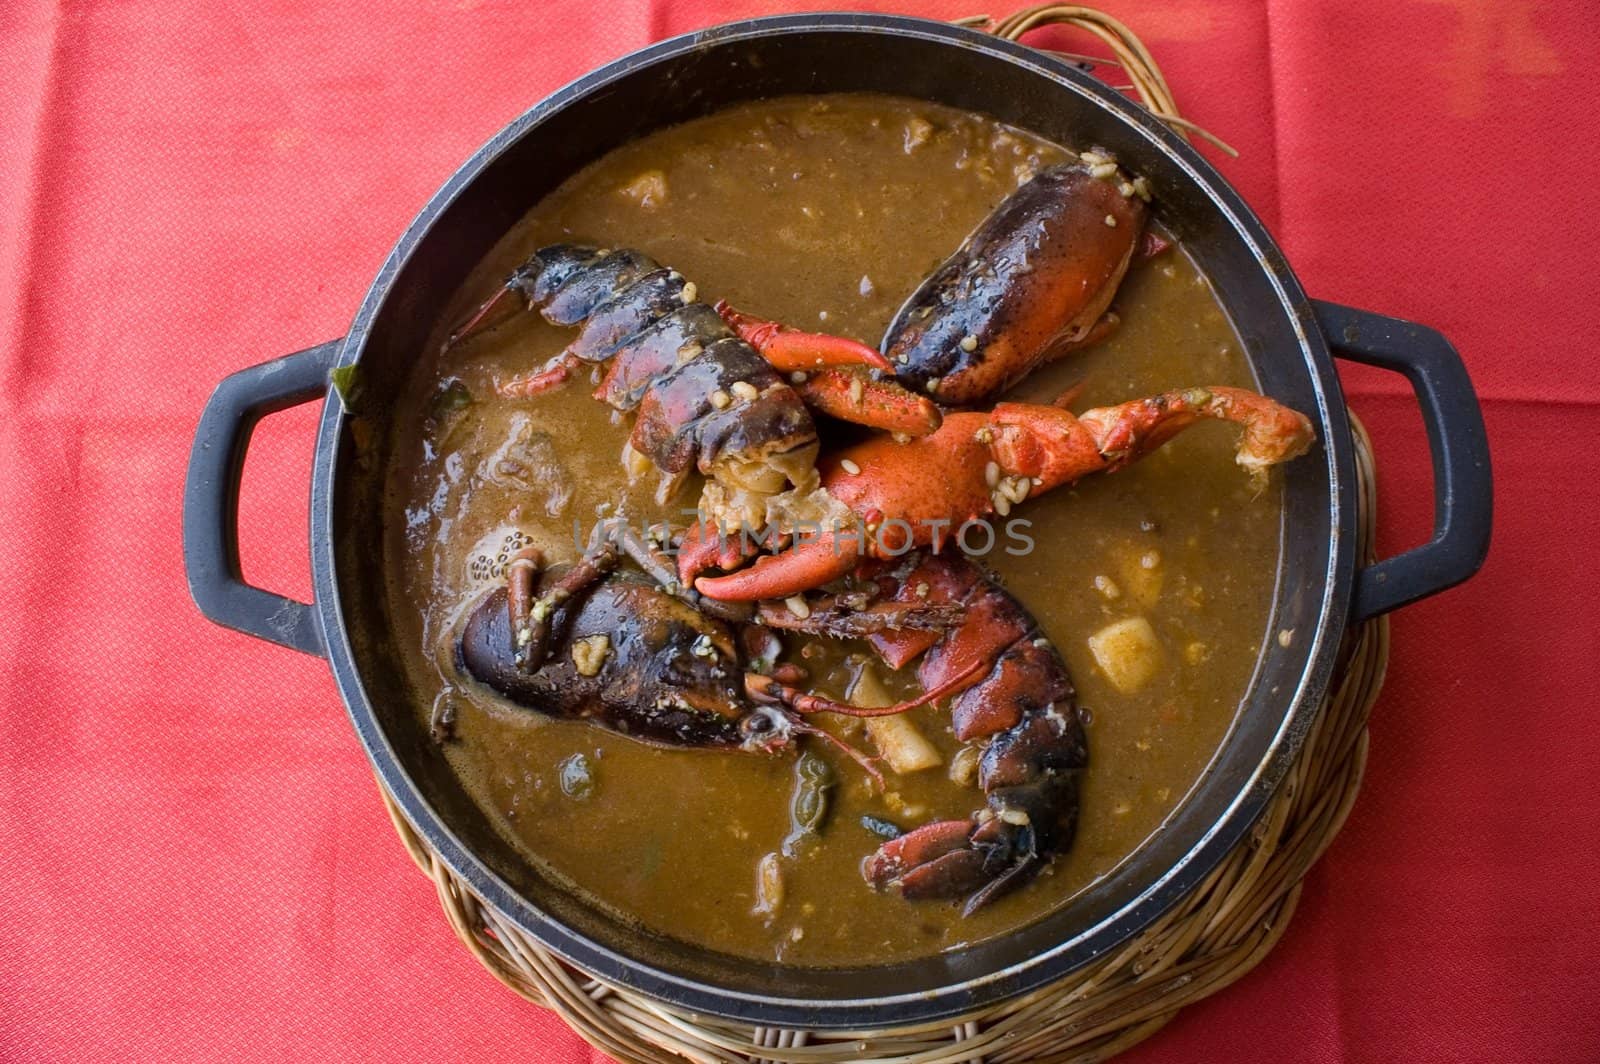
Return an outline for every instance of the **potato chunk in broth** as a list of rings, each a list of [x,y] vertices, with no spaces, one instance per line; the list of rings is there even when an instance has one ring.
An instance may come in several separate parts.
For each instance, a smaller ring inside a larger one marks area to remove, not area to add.
[[[874,892],[862,879],[860,863],[882,841],[871,826],[967,817],[984,803],[942,709],[912,712],[913,735],[847,721],[827,725],[852,743],[905,756],[879,792],[847,758],[813,740],[784,756],[654,748],[583,722],[555,721],[446,680],[440,648],[475,589],[502,579],[506,557],[529,542],[566,561],[597,518],[619,512],[681,525],[699,490],[691,483],[666,507],[652,501],[653,482],[631,488],[618,459],[630,420],[591,398],[587,377],[533,400],[498,400],[493,383],[538,367],[572,335],[527,314],[420,367],[388,476],[387,573],[402,642],[418,649],[408,666],[421,721],[448,710],[456,737],[438,748],[486,815],[525,857],[597,903],[651,930],[751,958],[833,966],[928,955],[1002,933],[1038,918],[1119,864],[1159,827],[1203,771],[1237,712],[1264,637],[1279,549],[1280,491],[1256,486],[1234,465],[1232,427],[1203,424],[1131,468],[1027,501],[982,559],[1034,615],[1073,670],[1091,749],[1076,844],[1034,882],[967,919],[952,905]],[[639,248],[693,280],[701,294],[767,317],[875,343],[901,301],[1005,195],[1036,170],[1067,157],[1064,149],[975,115],[889,97],[785,98],[737,107],[627,144],[570,178],[515,227],[461,289],[428,349],[536,247],[562,241]],[[1193,384],[1254,384],[1236,337],[1205,280],[1179,250],[1134,265],[1115,302],[1124,324],[1109,340],[1034,374],[1011,397],[1043,402],[1076,385],[1075,410]],[[837,698],[875,684],[896,695],[911,681],[878,667],[863,681],[858,647],[819,643],[803,650],[792,635],[786,645],[811,670],[813,686]]]

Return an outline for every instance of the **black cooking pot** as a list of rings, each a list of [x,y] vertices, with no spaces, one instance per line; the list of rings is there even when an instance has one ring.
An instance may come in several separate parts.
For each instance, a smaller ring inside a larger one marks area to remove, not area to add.
[[[478,894],[549,948],[604,979],[693,1011],[774,1024],[838,1028],[885,1026],[953,1016],[1039,986],[1096,957],[1147,925],[1215,866],[1258,816],[1296,750],[1324,693],[1345,627],[1451,586],[1475,573],[1486,553],[1491,523],[1491,477],[1482,418],[1464,366],[1443,336],[1417,325],[1308,299],[1256,216],[1195,151],[1142,109],[1074,68],[1034,50],[949,24],[872,14],[761,18],[706,30],[629,55],[555,93],[492,139],[428,203],[383,265],[346,338],[239,372],[220,384],[202,416],[188,474],[184,517],[185,557],[192,594],[204,615],[223,625],[328,659],[363,744],[378,774],[418,833]],[[390,410],[423,359],[422,345],[454,290],[511,224],[578,168],[641,134],[746,100],[783,94],[844,91],[892,92],[987,114],[1059,142],[1102,145],[1154,185],[1157,214],[1198,260],[1240,333],[1262,390],[1314,418],[1321,446],[1285,468],[1284,546],[1270,630],[1293,630],[1288,646],[1268,639],[1236,723],[1205,774],[1162,831],[1112,873],[1055,912],[1021,931],[933,959],[822,971],[756,963],[646,934],[606,916],[541,876],[493,832],[422,733],[399,659],[419,648],[395,645],[383,590],[380,481],[357,461],[342,404],[328,391],[331,368],[359,363],[366,409]],[[1356,493],[1351,430],[1329,347],[1339,356],[1403,372],[1416,389],[1433,452],[1436,527],[1432,543],[1364,569],[1356,567]],[[311,555],[316,603],[303,605],[242,582],[235,537],[239,473],[253,424],[270,411],[323,398],[311,489]]]

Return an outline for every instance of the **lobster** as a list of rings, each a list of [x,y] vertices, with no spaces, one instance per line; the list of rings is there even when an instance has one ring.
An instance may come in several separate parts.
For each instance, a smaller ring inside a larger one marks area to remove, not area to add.
[[[862,866],[867,882],[910,898],[965,898],[968,913],[1021,884],[1071,844],[1077,816],[1077,777],[1087,765],[1087,747],[1065,665],[1021,605],[963,558],[918,555],[864,583],[850,602],[822,602],[802,615],[769,607],[750,617],[736,639],[734,615],[713,616],[672,581],[660,557],[636,539],[609,539],[593,547],[576,565],[545,567],[537,550],[524,549],[508,564],[506,586],[490,590],[471,608],[455,646],[458,670],[520,706],[553,716],[584,719],[654,745],[780,754],[805,734],[835,743],[878,777],[871,759],[807,720],[814,713],[885,716],[953,694],[953,726],[963,742],[987,739],[977,774],[988,804],[968,820],[924,825],[883,844]],[[799,667],[750,661],[743,647],[776,643],[774,628],[850,637],[866,636],[885,661],[898,668],[920,655],[920,695],[882,708],[857,707],[798,689]],[[617,568],[624,551],[643,566],[648,579]]]
[[[1235,460],[1254,476],[1305,453],[1315,437],[1310,421],[1304,415],[1251,391],[1219,386],[1172,391],[1076,415],[1056,405],[1000,403],[991,412],[949,412],[936,432],[901,443],[879,435],[821,458],[819,486],[832,514],[844,514],[814,528],[809,536],[733,536],[705,521],[684,532],[677,559],[679,579],[704,596],[729,602],[779,598],[822,586],[851,572],[862,559],[899,557],[916,546],[938,550],[970,522],[1009,515],[1011,508],[1035,494],[1074,482],[1090,473],[1115,471],[1153,451],[1188,426],[1206,418],[1227,421],[1243,426]],[[788,547],[740,567],[767,546]],[[711,568],[734,571],[707,576]]]
[[[697,285],[640,251],[553,244],[535,251],[445,342],[448,349],[514,315],[519,300],[553,324],[580,328],[572,343],[537,370],[496,384],[505,398],[531,398],[559,386],[581,365],[610,362],[593,395],[620,411],[638,411],[623,457],[629,476],[641,475],[653,465],[664,474],[656,496],[664,504],[694,467],[708,479],[701,507],[729,526],[763,522],[770,512],[783,513],[785,500],[801,503],[815,487],[818,437],[806,402],[834,415],[908,434],[931,432],[941,420],[935,403],[890,384],[845,371],[846,366],[889,366],[876,350],[851,340],[770,326],[759,353],[699,299]],[[792,492],[771,511],[768,503],[787,492]]]
[[[1128,179],[1107,154],[1086,151],[1080,160],[1043,169],[1005,198],[903,304],[888,327],[880,347],[897,382],[917,394],[928,394],[947,406],[973,405],[998,395],[1039,366],[1099,340],[1115,328],[1119,319],[1107,310],[1133,258],[1160,253],[1168,242],[1145,231],[1147,186],[1142,178]],[[776,324],[719,306],[726,321],[759,350],[793,341]]]

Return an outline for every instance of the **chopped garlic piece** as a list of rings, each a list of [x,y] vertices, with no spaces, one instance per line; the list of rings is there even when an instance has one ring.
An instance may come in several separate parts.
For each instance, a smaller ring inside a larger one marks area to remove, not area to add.
[[[598,634],[575,640],[571,647],[571,657],[579,674],[586,677],[592,677],[598,674],[610,649],[610,637],[605,634]]]

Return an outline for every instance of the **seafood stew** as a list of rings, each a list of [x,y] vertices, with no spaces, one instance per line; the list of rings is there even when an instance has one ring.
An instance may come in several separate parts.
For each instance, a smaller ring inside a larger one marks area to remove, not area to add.
[[[419,377],[389,480],[391,614],[415,626],[397,636],[420,650],[410,674],[418,711],[447,739],[438,748],[503,835],[549,874],[643,928],[748,957],[819,966],[928,955],[1029,923],[1116,865],[1161,825],[1214,753],[1247,686],[1266,628],[1277,561],[1280,506],[1276,484],[1240,474],[1232,427],[1200,426],[1113,477],[1096,477],[1026,501],[977,561],[1028,614],[1071,674],[1073,720],[1088,742],[1087,768],[1075,767],[1076,840],[1024,886],[972,909],[873,888],[860,871],[889,833],[968,818],[984,801],[950,709],[922,707],[895,718],[814,718],[816,727],[865,750],[924,745],[879,787],[848,755],[817,735],[782,756],[654,747],[589,722],[532,713],[461,675],[455,644],[467,609],[532,547],[558,563],[576,562],[598,517],[683,523],[702,489],[689,474],[658,502],[656,480],[630,477],[620,460],[632,417],[591,399],[581,380],[525,398],[500,398],[496,388],[541,368],[571,342],[570,331],[527,316],[454,345]],[[706,293],[774,321],[875,342],[917,288],[1019,183],[1070,158],[1065,150],[975,116],[885,98],[833,97],[748,104],[638,140],[587,168],[540,204],[463,287],[439,341],[536,248],[582,242],[643,250]],[[1030,374],[1005,398],[1046,402],[1074,386],[1073,409],[1109,409],[1131,398],[1199,385],[1251,386],[1239,343],[1204,281],[1178,248],[1132,264],[1114,299],[1120,322],[1110,336]],[[917,694],[916,667],[889,670],[858,641],[785,636],[781,664],[799,667],[820,696],[878,706]],[[880,443],[832,420],[818,420],[819,451]]]

